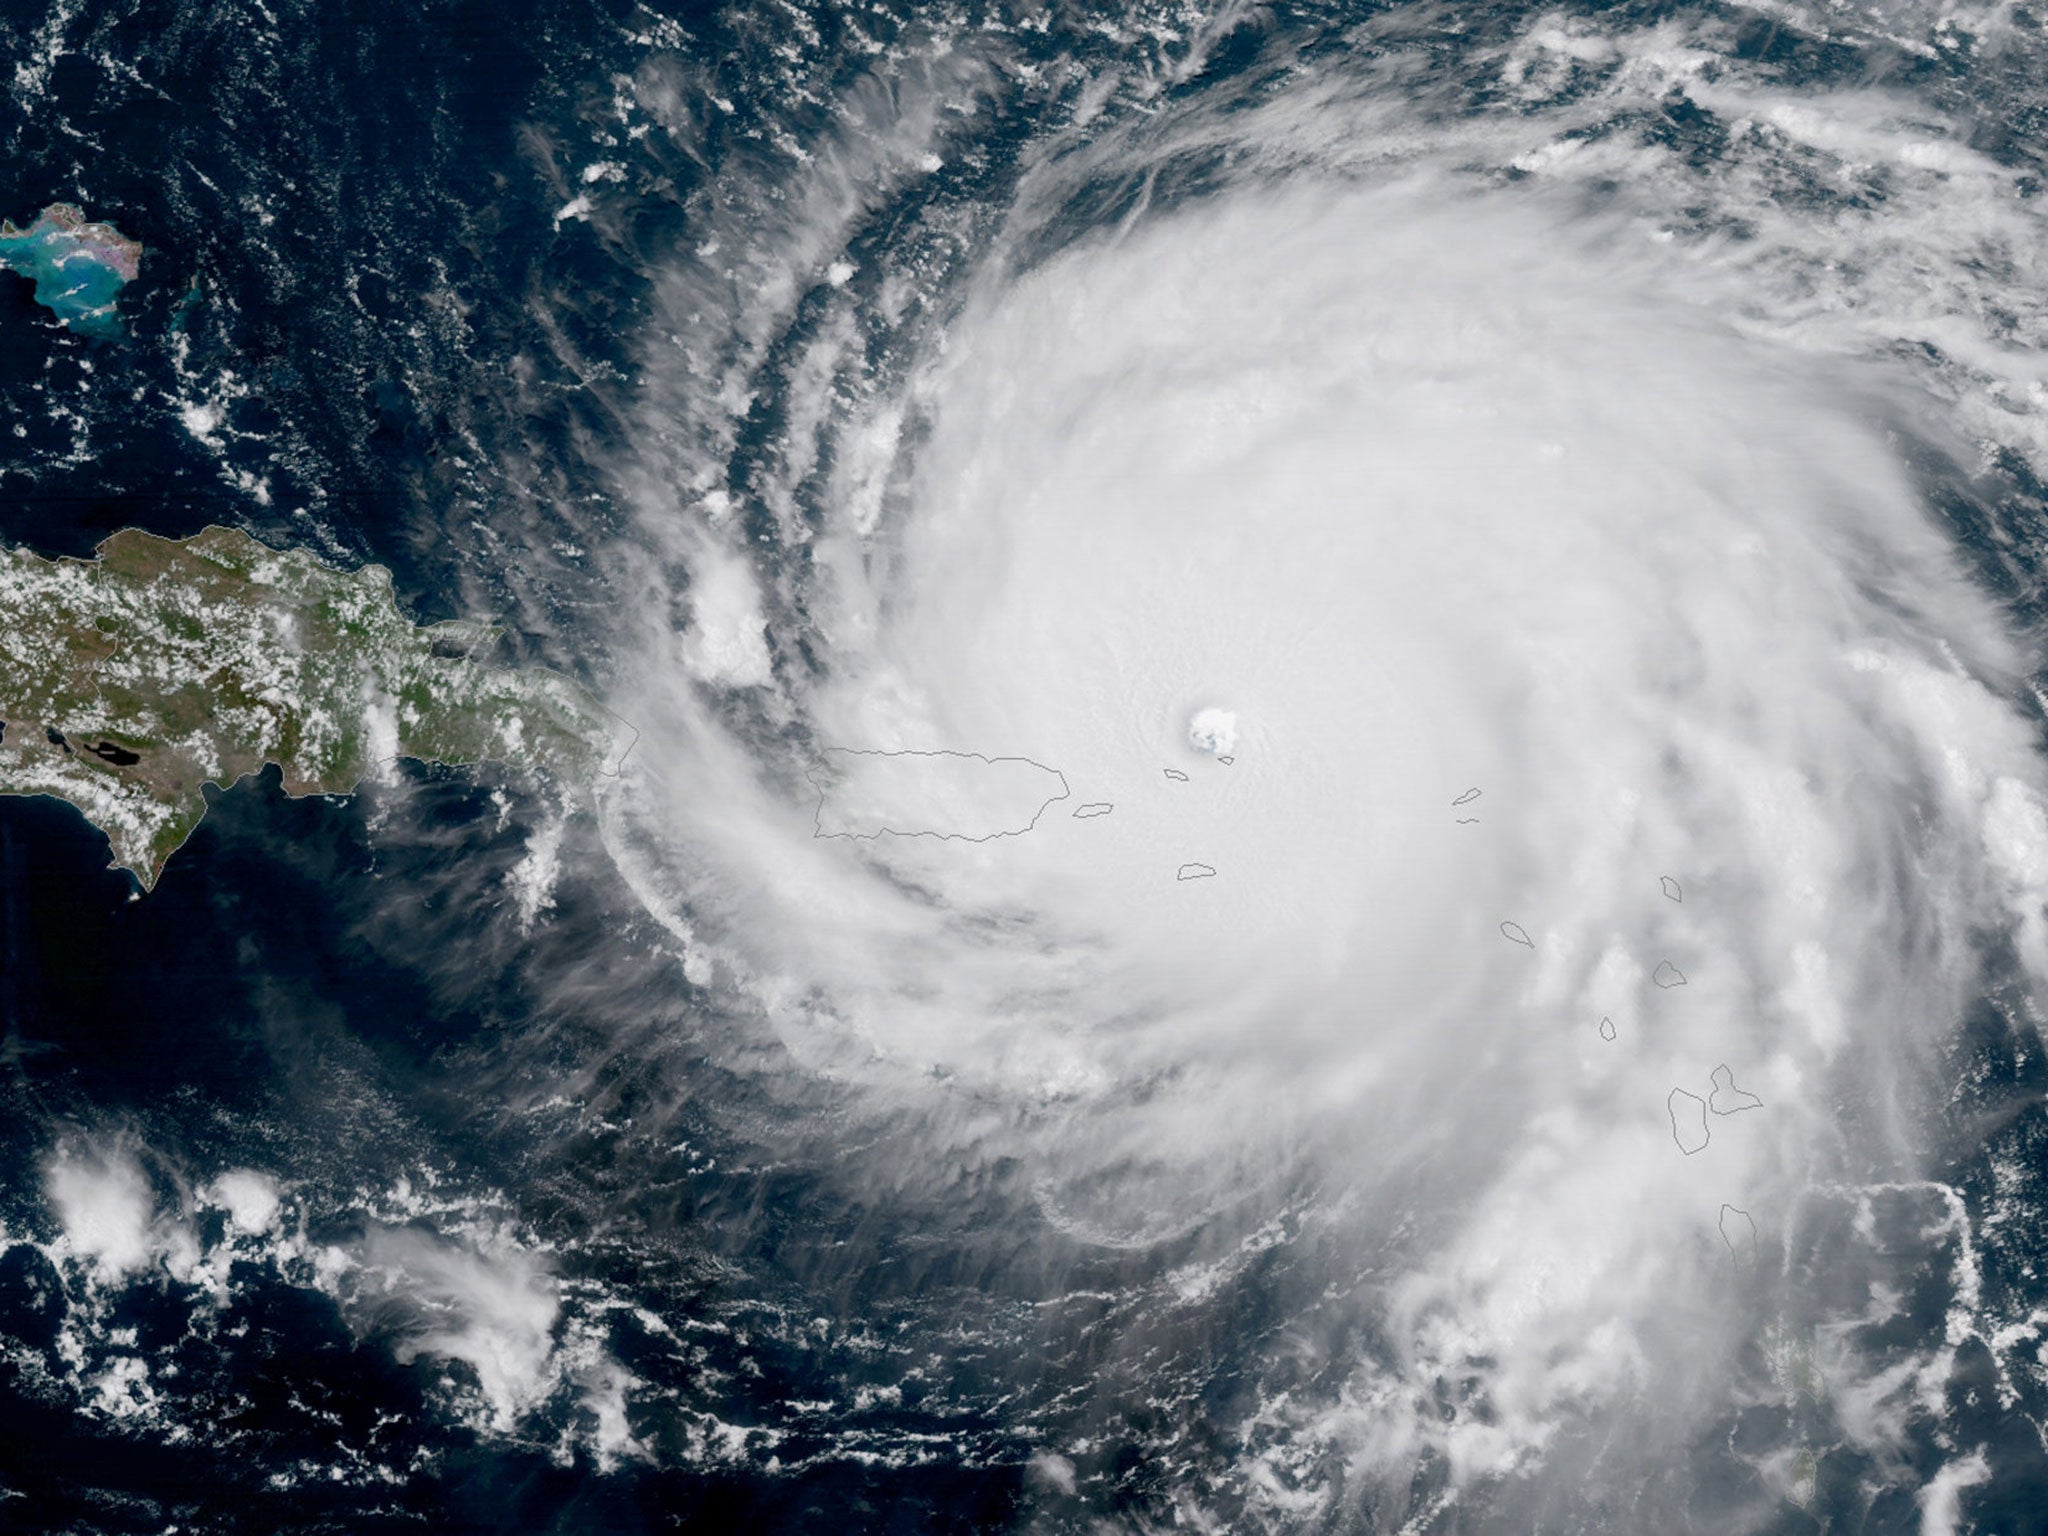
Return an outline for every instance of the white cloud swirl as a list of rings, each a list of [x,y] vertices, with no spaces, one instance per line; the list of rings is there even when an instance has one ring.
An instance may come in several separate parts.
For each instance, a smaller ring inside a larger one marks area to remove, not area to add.
[[[832,298],[798,415],[836,445],[812,524],[795,509],[816,448],[761,502],[782,552],[763,560],[726,489],[655,534],[694,582],[677,637],[664,601],[628,714],[646,732],[639,766],[608,807],[610,845],[642,896],[808,1069],[855,1085],[900,1131],[847,1176],[938,1189],[1013,1162],[1053,1228],[1103,1246],[1182,1242],[1200,1263],[1230,1266],[1301,1191],[1336,1255],[1330,1283],[1382,1344],[1333,1361],[1337,1390],[1271,1406],[1287,1435],[1246,1462],[1296,1479],[1321,1455],[1398,1482],[1426,1454],[1464,1480],[1535,1467],[1578,1428],[1625,1415],[1643,1441],[1685,1433],[1719,1402],[1804,1189],[1852,1170],[1913,1164],[1914,1073],[2007,947],[2039,972],[2048,845],[2036,727],[2018,711],[2020,652],[1930,512],[1903,443],[1949,452],[2025,391],[2027,364],[1967,329],[1855,215],[1797,215],[1736,175],[1716,190],[1765,225],[1748,243],[1673,232],[1678,172],[1647,149],[1568,137],[1592,113],[1445,129],[1426,151],[1374,136],[1400,114],[1342,79],[1314,81],[1232,123],[1193,114],[1038,167],[1005,231],[894,385],[835,399],[863,298]],[[1702,68],[1669,38],[1530,33],[1500,64],[1515,90],[1598,66],[1610,95],[1686,88],[1772,152],[1891,157],[1923,253],[2012,231],[1936,229],[1956,207],[1983,210],[2001,172],[1869,95],[1790,106]],[[826,747],[1024,756],[1061,772],[1087,807],[989,842],[818,839],[805,766]],[[1140,174],[1229,141],[1257,166],[1194,198],[1153,197],[1112,228],[1064,231],[1058,215],[1090,173]],[[1932,373],[1897,362],[1898,343],[1939,333],[1947,361]],[[1643,185],[1594,205],[1589,184],[1633,168]],[[2010,410],[1996,440],[2025,452],[2036,423]],[[1704,1102],[1705,1136],[1676,1120],[1674,1089]],[[1854,248],[1863,264],[1827,279],[1819,252]],[[1476,151],[1514,177],[1453,169]],[[1230,717],[1228,751],[1195,722]]]

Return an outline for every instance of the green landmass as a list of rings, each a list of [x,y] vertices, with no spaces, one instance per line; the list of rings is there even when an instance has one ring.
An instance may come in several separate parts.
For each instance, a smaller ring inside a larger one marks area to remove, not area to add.
[[[203,783],[225,786],[274,762],[288,794],[348,793],[379,766],[403,757],[452,766],[492,760],[579,784],[610,768],[631,732],[576,684],[553,673],[489,666],[473,659],[498,632],[467,620],[417,627],[400,614],[387,569],[336,570],[301,552],[279,552],[237,531],[215,527],[181,541],[130,530],[114,534],[90,561],[0,550],[0,792],[67,800],[110,838],[114,865],[131,871],[146,891],[204,815]]]

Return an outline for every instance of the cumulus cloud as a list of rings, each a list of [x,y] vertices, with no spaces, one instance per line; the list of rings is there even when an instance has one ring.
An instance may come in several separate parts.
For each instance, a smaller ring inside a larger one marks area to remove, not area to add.
[[[553,1328],[560,1309],[555,1283],[540,1255],[503,1239],[478,1246],[413,1227],[377,1228],[367,1234],[347,1294],[352,1307],[391,1334],[396,1358],[408,1363],[425,1355],[462,1363],[474,1373],[487,1427],[505,1433],[555,1385]]]
[[[140,1164],[126,1150],[79,1145],[63,1149],[48,1164],[45,1176],[46,1194],[62,1229],[61,1252],[86,1262],[99,1280],[120,1281],[155,1261],[162,1247],[155,1198]]]
[[[184,1306],[188,1339],[230,1355],[248,1336],[248,1319],[235,1305],[250,1293],[284,1285],[329,1297],[359,1338],[439,1380],[440,1407],[481,1435],[551,1435],[555,1459],[566,1465],[589,1456],[605,1471],[650,1454],[635,1427],[634,1393],[645,1384],[614,1357],[608,1314],[616,1305],[600,1283],[568,1298],[551,1251],[508,1225],[497,1202],[401,1177],[389,1189],[354,1191],[356,1231],[326,1238],[308,1236],[305,1189],[262,1170],[240,1165],[188,1184],[173,1156],[125,1135],[76,1136],[53,1151],[43,1165],[44,1194],[57,1231],[48,1241],[0,1230],[0,1247],[28,1241],[50,1262],[54,1290],[42,1303],[58,1324],[53,1355],[34,1366],[87,1412],[188,1435],[190,1381],[137,1340],[132,1307],[138,1287],[156,1289],[165,1303]],[[345,1458],[355,1454],[339,1429],[333,1447]]]
[[[270,1231],[277,1223],[281,1208],[280,1192],[275,1179],[258,1171],[238,1168],[221,1173],[204,1193],[225,1210],[234,1229],[245,1235],[258,1236]]]
[[[683,665],[701,682],[733,687],[757,686],[770,681],[770,661],[765,638],[765,623],[750,570],[743,561],[718,552],[715,546],[707,546],[696,564],[694,583],[690,593],[690,620],[682,641]]]

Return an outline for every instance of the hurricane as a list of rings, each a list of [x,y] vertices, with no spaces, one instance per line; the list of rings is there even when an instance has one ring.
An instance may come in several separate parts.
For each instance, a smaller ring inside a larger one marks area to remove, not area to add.
[[[2036,20],[2012,6],[901,6],[535,15],[539,77],[496,138],[527,212],[465,213],[451,233],[504,290],[418,300],[447,326],[363,341],[445,381],[414,417],[398,531],[360,536],[417,606],[506,615],[516,648],[585,682],[632,738],[588,793],[403,767],[366,784],[353,808],[234,788],[187,851],[214,922],[283,923],[237,883],[266,861],[321,889],[341,940],[243,939],[226,1002],[261,1099],[218,1113],[80,1085],[38,1111],[15,1236],[71,1300],[41,1391],[146,1439],[177,1436],[179,1385],[116,1336],[149,1273],[214,1297],[197,1349],[230,1359],[236,1298],[263,1272],[435,1436],[406,1462],[373,1420],[223,1444],[298,1488],[385,1489],[330,1508],[497,1528],[1441,1532],[2027,1530],[2048,1466],[2040,1337],[2040,989],[2048,979],[2048,782],[2040,656],[2048,423]],[[179,362],[187,431],[246,497],[238,387]],[[311,426],[266,474],[321,473]]]
[[[903,320],[905,277],[829,266],[801,354],[777,373],[782,432],[738,483],[716,457],[679,456],[683,495],[643,499],[640,526],[684,575],[680,630],[663,600],[622,708],[648,730],[635,771],[606,807],[618,866],[703,972],[891,1142],[849,1179],[936,1200],[989,1191],[1076,1244],[1171,1254],[1155,1306],[1184,1309],[1305,1247],[1328,1290],[1278,1326],[1284,1363],[1248,1393],[1230,1478],[1252,1510],[1425,1523],[1484,1485],[1561,1508],[1593,1466],[1634,1488],[1774,1373],[1845,1212],[1914,1181],[1928,1067],[1972,998],[2038,975],[2044,824],[2022,635],[1978,587],[1929,504],[1984,446],[1907,350],[1929,322],[1908,266],[1927,253],[1872,216],[1870,269],[1828,279],[1849,215],[1801,216],[1754,166],[1700,182],[1644,145],[1584,145],[1556,120],[1418,127],[1394,65],[1343,62],[1167,104],[1141,124],[1053,136],[976,249]],[[1096,814],[968,844],[894,831],[865,842],[816,838],[798,762],[838,743],[878,752],[1000,749],[1054,764]],[[1895,202],[1942,204],[1991,167],[1946,163],[1877,91],[1799,109],[1725,76],[1701,94],[1741,105],[1757,155],[1880,154]],[[1497,61],[1504,76],[1604,74],[1607,93],[1674,88],[1668,36],[1598,37],[1550,23]],[[1802,1469],[1790,1445],[1754,1471],[1781,1494]],[[1879,1391],[1853,1346],[1831,1364]],[[902,360],[875,380],[877,333]]]

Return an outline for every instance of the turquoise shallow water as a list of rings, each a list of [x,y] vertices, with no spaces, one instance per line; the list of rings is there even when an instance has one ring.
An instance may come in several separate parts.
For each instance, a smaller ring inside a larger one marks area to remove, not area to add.
[[[35,282],[35,300],[55,315],[62,324],[81,334],[104,338],[120,335],[122,326],[114,304],[122,288],[135,277],[141,247],[121,236],[111,225],[86,222],[79,210],[61,203],[43,211],[26,229],[0,226],[0,263]]]

